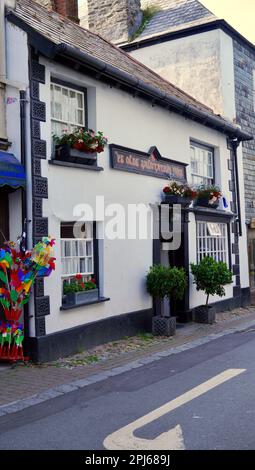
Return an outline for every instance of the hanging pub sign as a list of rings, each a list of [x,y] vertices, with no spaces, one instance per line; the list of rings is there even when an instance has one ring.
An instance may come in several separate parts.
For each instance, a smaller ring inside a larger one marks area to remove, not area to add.
[[[152,147],[147,153],[134,150],[124,147],[111,144],[110,149],[111,166],[115,169],[159,178],[165,179],[169,179],[186,183],[186,168],[187,164],[182,163],[167,159],[162,157],[156,147]]]

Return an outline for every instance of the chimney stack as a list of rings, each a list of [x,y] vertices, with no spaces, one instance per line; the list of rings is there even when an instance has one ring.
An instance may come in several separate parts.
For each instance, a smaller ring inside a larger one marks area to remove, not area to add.
[[[35,0],[43,6],[47,7],[52,9],[61,15],[66,17],[74,21],[75,22],[79,23],[78,12],[78,0]]]
[[[141,0],[87,0],[88,16],[88,28],[92,31],[99,34],[108,40],[115,43],[119,43],[128,41],[141,24],[142,19],[141,4]]]

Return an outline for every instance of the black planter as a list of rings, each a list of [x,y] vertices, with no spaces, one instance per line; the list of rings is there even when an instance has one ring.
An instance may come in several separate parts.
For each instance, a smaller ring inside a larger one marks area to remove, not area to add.
[[[165,194],[163,199],[163,203],[170,204],[168,205],[180,204],[184,207],[189,207],[191,203],[192,200],[189,198],[184,197],[176,195],[169,195]]]
[[[174,336],[176,332],[176,317],[164,317],[157,315],[152,318],[152,333],[157,336]]]
[[[194,202],[194,206],[199,206],[204,207],[217,209],[219,206],[219,200],[218,200],[212,204],[210,204],[208,199],[206,198],[202,199],[196,199]]]
[[[193,321],[199,323],[212,324],[216,322],[216,308],[213,306],[207,305],[209,306],[205,305],[204,306],[200,306],[195,308],[193,311]]]
[[[86,153],[71,147],[69,145],[65,144],[63,145],[57,145],[55,148],[55,159],[61,161],[73,162],[76,163],[90,165],[96,165],[97,161],[97,153]]]

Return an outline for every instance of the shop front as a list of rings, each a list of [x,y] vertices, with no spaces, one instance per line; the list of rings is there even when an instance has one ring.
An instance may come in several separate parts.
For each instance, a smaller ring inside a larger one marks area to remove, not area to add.
[[[10,219],[12,216],[11,212],[13,204],[12,199],[12,194],[16,191],[20,192],[25,190],[26,183],[25,172],[23,167],[14,155],[10,153],[4,152],[0,152],[0,246],[4,246],[3,245],[5,241],[9,241],[10,237]]]

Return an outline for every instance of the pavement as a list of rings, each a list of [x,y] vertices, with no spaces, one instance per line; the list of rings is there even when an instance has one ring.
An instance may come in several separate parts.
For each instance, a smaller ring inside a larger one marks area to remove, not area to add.
[[[104,373],[98,373],[78,383],[73,382],[74,390],[55,387],[51,392],[51,396],[42,394],[37,396],[38,403],[27,400],[26,407],[22,407],[22,401],[16,403],[0,417],[0,449],[11,450],[19,449],[62,450],[82,450],[84,459],[89,455],[83,450],[158,450],[186,449],[205,450],[254,450],[255,446],[254,394],[255,386],[254,361],[255,337],[254,318],[229,328],[204,336],[167,350],[154,353],[120,367],[113,368]],[[119,469],[134,452],[130,452],[129,457],[125,454],[120,455]]]
[[[232,333],[255,329],[255,307],[249,307],[217,315],[217,322],[213,325],[208,325],[192,323],[184,325],[177,329],[176,336],[162,341],[158,339],[148,344],[146,340],[143,346],[130,351],[130,348],[122,353],[108,355],[107,359],[101,360],[95,363],[70,367],[70,360],[65,367],[65,362],[56,362],[39,365],[28,364],[24,365],[0,366],[0,417],[9,414],[17,412],[35,405],[86,387],[132,370],[141,368],[146,365],[162,359],[216,340]],[[132,342],[132,337],[128,343]]]

